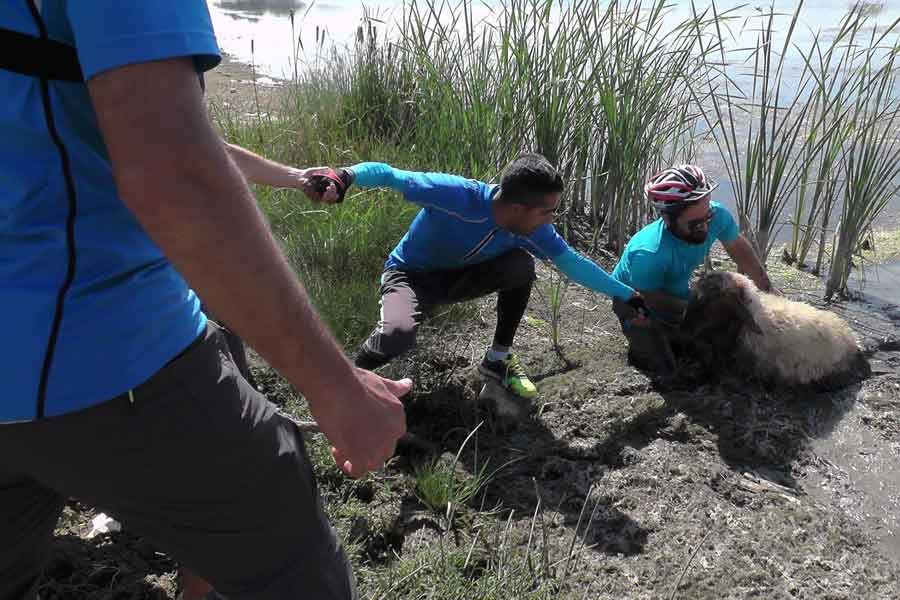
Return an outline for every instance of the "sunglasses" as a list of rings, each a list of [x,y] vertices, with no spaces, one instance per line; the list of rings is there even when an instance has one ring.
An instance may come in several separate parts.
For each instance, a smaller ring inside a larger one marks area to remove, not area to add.
[[[685,223],[686,226],[689,231],[695,231],[701,229],[704,225],[708,225],[713,218],[713,214],[711,210],[703,217],[696,219],[690,220]]]

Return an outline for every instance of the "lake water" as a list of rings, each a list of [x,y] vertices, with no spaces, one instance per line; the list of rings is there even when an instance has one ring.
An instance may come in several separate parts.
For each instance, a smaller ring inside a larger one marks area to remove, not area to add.
[[[312,3],[293,0],[208,0],[212,20],[221,49],[241,62],[250,63],[252,59],[259,73],[276,78],[290,78],[293,71],[293,60],[298,38],[306,50],[315,48],[317,27],[326,37],[326,43],[352,44],[357,28],[367,11],[370,16],[389,22],[402,8],[402,0],[390,0],[386,2],[366,2],[365,7],[358,1],[328,0]],[[295,15],[294,37],[289,16],[292,10]],[[251,55],[251,39],[253,46]]]
[[[352,44],[357,27],[366,14],[388,24],[402,14],[403,0],[379,0],[362,2],[358,0],[327,0],[315,2],[305,2],[298,0],[208,0],[210,13],[222,49],[242,62],[254,61],[260,73],[274,77],[289,77],[292,72],[296,40],[292,33],[289,15],[292,10],[295,15],[295,35],[299,37],[306,49],[314,47],[317,28],[325,33],[327,40],[342,44]],[[811,0],[804,3],[799,25],[792,39],[802,48],[809,47],[815,31],[822,31],[826,40],[851,5],[850,1]],[[769,5],[765,2],[747,4],[732,0],[716,4],[718,12],[730,11],[741,18],[732,22],[731,27],[735,36],[734,48],[744,47],[755,40],[759,19],[743,21]],[[900,0],[870,3],[874,21],[884,25],[900,17]],[[689,17],[691,12],[690,0],[673,0],[665,18],[668,22],[677,23]],[[499,3],[489,0],[473,3],[475,19],[487,18]],[[793,13],[797,2],[775,1],[776,12]],[[790,69],[799,74],[801,63],[797,57]],[[786,30],[789,18],[785,16],[776,21],[782,23],[781,31]],[[697,2],[699,11],[705,4]],[[251,39],[254,47],[251,56]]]
[[[879,303],[885,303],[893,305],[900,304],[900,261],[894,261],[883,264],[867,266],[863,271],[853,270],[849,285],[854,289],[862,291],[871,299]],[[895,312],[899,316],[900,312]]]

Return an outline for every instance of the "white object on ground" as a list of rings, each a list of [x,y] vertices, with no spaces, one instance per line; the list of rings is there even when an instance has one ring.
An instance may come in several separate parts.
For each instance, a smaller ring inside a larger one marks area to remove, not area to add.
[[[121,531],[122,527],[120,523],[104,513],[100,513],[92,519],[92,529],[87,535],[87,539],[92,539],[98,535],[108,533]]]

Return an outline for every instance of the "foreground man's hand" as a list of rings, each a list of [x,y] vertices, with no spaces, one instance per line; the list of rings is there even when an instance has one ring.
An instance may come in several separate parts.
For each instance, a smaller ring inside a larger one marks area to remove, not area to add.
[[[339,467],[350,477],[359,477],[370,471],[382,468],[385,462],[394,455],[397,440],[406,433],[405,411],[399,398],[410,392],[412,384],[410,379],[395,381],[361,369],[354,369],[355,376],[344,382],[335,382],[333,398],[315,404],[326,409],[312,410],[322,431],[332,444],[332,454]]]

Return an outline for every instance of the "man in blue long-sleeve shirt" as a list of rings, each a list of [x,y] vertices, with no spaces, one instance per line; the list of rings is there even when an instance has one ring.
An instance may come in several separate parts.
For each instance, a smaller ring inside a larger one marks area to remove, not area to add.
[[[535,276],[533,256],[553,262],[566,276],[588,288],[642,308],[642,300],[633,288],[612,278],[596,264],[575,252],[551,226],[564,186],[561,175],[542,155],[522,154],[504,170],[499,186],[446,174],[403,171],[382,163],[366,162],[332,173],[332,178],[341,188],[341,198],[349,185],[390,188],[402,193],[405,199],[422,207],[409,229],[387,259],[381,281],[381,320],[362,346],[356,358],[357,367],[376,369],[415,345],[416,331],[426,307],[463,301],[498,292],[496,331],[478,371],[522,397],[533,398],[537,390],[510,347],[527,305]]]

